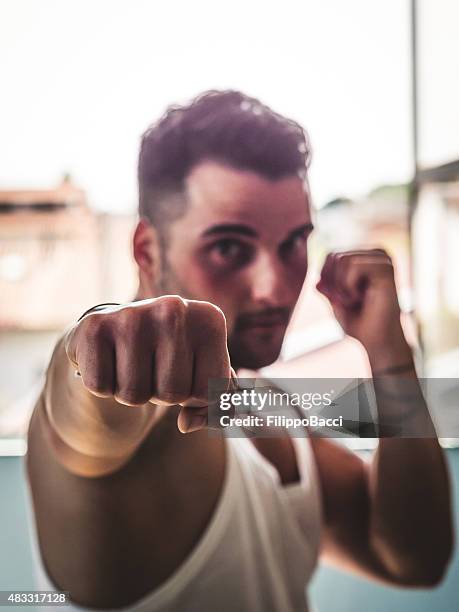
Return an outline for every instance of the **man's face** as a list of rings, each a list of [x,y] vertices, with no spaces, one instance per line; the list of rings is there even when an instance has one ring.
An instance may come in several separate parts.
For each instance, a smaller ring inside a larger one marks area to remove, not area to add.
[[[169,231],[165,285],[168,293],[176,293],[185,298],[208,301],[218,305],[227,317],[228,345],[233,367],[259,368],[274,362],[279,354],[287,325],[302,288],[307,269],[307,239],[312,229],[308,195],[301,180],[293,176],[274,181],[252,172],[237,170],[209,160],[194,167],[187,180],[187,206],[185,214],[170,226]]]

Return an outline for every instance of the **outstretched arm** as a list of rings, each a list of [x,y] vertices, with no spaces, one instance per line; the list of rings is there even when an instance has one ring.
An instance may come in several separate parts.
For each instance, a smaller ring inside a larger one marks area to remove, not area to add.
[[[108,608],[130,604],[166,580],[189,553],[208,523],[223,481],[225,455],[222,440],[209,437],[204,429],[190,436],[182,436],[177,427],[177,420],[182,431],[194,431],[201,427],[207,411],[207,379],[214,377],[227,379],[230,375],[225,319],[221,311],[209,303],[183,300],[177,296],[163,296],[87,315],[72,328],[56,346],[48,371],[46,385],[32,417],[29,429],[27,465],[42,559],[52,582],[61,589],[69,591],[73,600],[84,606]]]

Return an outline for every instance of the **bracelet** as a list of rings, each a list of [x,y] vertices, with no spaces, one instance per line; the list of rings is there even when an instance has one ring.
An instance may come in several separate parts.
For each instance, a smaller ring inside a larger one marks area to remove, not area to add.
[[[79,321],[88,314],[94,311],[96,311],[102,309],[107,306],[119,306],[122,304],[116,303],[102,303],[88,309],[79,317],[77,321]]]
[[[401,365],[395,366],[391,366],[376,372],[371,373],[373,378],[386,375],[402,373],[408,371],[415,370],[414,362],[409,362],[411,363],[406,363]]]

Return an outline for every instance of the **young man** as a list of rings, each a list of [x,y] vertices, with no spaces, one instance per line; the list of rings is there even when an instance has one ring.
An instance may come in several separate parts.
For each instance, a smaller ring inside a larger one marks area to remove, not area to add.
[[[143,135],[139,163],[140,219],[132,242],[139,271],[139,288],[134,302],[92,311],[73,324],[55,348],[43,392],[32,417],[29,433],[28,468],[42,562],[52,587],[69,591],[73,602],[85,607],[186,611],[295,611],[308,609],[304,592],[320,553],[339,566],[392,584],[427,587],[437,584],[445,572],[452,546],[449,488],[444,459],[418,386],[411,353],[403,335],[391,261],[382,250],[329,255],[318,288],[328,297],[343,328],[366,347],[373,372],[387,375],[391,392],[375,387],[380,418],[403,408],[401,378],[409,379],[416,395],[416,425],[429,435],[407,439],[383,437],[370,465],[327,439],[289,438],[226,439],[206,432],[208,378],[227,377],[242,367],[257,369],[275,361],[307,271],[307,241],[312,228],[307,176],[310,148],[302,128],[241,93],[228,91],[203,94],[186,107],[173,107]]]

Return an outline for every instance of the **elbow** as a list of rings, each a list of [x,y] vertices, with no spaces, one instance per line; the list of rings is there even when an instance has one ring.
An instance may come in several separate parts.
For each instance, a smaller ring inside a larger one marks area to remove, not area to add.
[[[406,585],[416,588],[436,588],[442,583],[448,571],[454,552],[455,545],[453,528],[446,532],[441,541],[438,541],[436,546],[432,546],[430,549],[419,555],[413,574],[412,584]]]
[[[450,565],[454,550],[454,538],[452,530],[450,536],[442,538],[443,541],[430,548],[415,551],[414,549],[408,553],[400,550],[395,551],[393,546],[389,547],[386,542],[377,542],[378,555],[386,570],[394,586],[417,589],[433,589],[439,586],[443,581]]]
[[[439,586],[443,581],[448,571],[454,552],[455,547],[453,530],[451,529],[450,537],[445,542],[437,554],[433,556],[432,560],[427,560],[421,567],[419,574],[418,584],[413,585],[422,588],[434,588]]]
[[[450,557],[449,557],[434,563],[420,563],[417,567],[412,568],[408,571],[401,571],[396,577],[395,581],[398,586],[416,589],[433,589],[439,586],[443,581],[446,575],[450,561]]]

